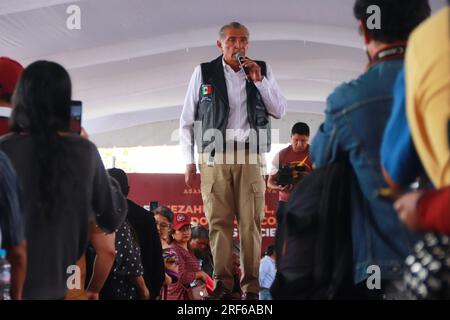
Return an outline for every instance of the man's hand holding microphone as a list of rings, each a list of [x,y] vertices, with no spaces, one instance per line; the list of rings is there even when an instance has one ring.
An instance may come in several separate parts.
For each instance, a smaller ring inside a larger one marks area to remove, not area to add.
[[[247,81],[251,81],[256,82],[262,81],[263,77],[261,73],[261,69],[259,65],[254,61],[245,56],[243,52],[239,52],[235,54],[236,61],[237,60],[242,68],[243,68],[247,78]]]

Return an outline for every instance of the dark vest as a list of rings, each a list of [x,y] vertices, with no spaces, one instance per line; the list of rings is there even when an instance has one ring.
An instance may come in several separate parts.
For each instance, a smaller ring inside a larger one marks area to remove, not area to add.
[[[195,138],[199,152],[212,152],[212,150],[224,150],[226,137],[226,129],[230,111],[226,83],[222,61],[222,55],[216,59],[208,63],[201,63],[202,77],[202,83],[199,94],[199,101],[196,109],[195,118],[197,124],[194,127],[194,132]],[[270,152],[271,141],[270,118],[260,94],[253,82],[246,82],[247,104],[248,121],[251,128],[255,134],[253,138],[257,143],[254,151],[262,152]],[[261,68],[262,75],[266,77],[266,64],[262,61],[255,61]],[[219,132],[222,134],[222,146],[218,147],[219,140],[215,139]],[[201,127],[198,126],[201,121]]]

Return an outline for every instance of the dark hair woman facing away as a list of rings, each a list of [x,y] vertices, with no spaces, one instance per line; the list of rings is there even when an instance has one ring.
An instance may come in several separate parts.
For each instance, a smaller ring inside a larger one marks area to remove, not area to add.
[[[13,96],[13,111],[10,124],[12,133],[0,138],[0,148],[9,156],[23,188],[23,213],[25,217],[28,261],[28,266],[23,295],[24,299],[63,299],[69,286],[76,285],[76,263],[86,249],[88,239],[89,223],[94,220],[105,232],[110,233],[121,224],[125,217],[126,203],[115,180],[111,179],[105,170],[96,146],[92,143],[69,130],[71,95],[71,80],[66,70],[58,64],[46,61],[38,61],[25,68]]]

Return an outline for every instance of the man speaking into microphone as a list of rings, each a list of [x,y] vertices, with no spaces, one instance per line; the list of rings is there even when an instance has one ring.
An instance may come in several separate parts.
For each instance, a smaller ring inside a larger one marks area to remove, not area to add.
[[[259,287],[258,278],[261,249],[261,221],[264,216],[264,204],[265,186],[262,153],[270,151],[270,117],[279,118],[284,116],[287,104],[273,76],[270,66],[262,61],[253,61],[247,57],[249,33],[245,26],[237,22],[232,22],[222,27],[218,35],[217,46],[223,54],[211,62],[201,64],[196,67],[191,78],[186,96],[180,121],[180,142],[186,162],[185,183],[192,188],[196,175],[196,167],[194,159],[194,143],[199,154],[199,164],[202,196],[206,215],[209,224],[210,240],[214,262],[215,288],[209,299],[231,299],[231,291],[233,287],[233,262],[232,255],[234,218],[237,218],[241,248],[241,265],[242,271],[241,286],[244,293],[243,299],[249,300],[258,299]]]

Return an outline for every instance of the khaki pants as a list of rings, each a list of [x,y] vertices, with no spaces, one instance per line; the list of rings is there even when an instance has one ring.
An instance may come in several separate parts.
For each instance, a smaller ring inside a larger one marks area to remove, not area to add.
[[[261,221],[264,216],[265,192],[265,183],[263,176],[261,156],[256,155],[257,161],[249,162],[254,164],[248,164],[248,154],[245,158],[247,163],[237,164],[236,156],[232,164],[207,164],[208,155],[202,154],[200,158],[201,188],[205,211],[209,224],[210,241],[214,262],[214,276],[216,281],[220,280],[227,289],[233,289],[233,267],[232,263],[233,223],[235,216],[238,223],[241,250],[240,254],[242,275],[241,285],[243,292],[259,293],[259,269],[261,249]],[[226,163],[222,154],[216,154],[215,161],[221,163]]]

